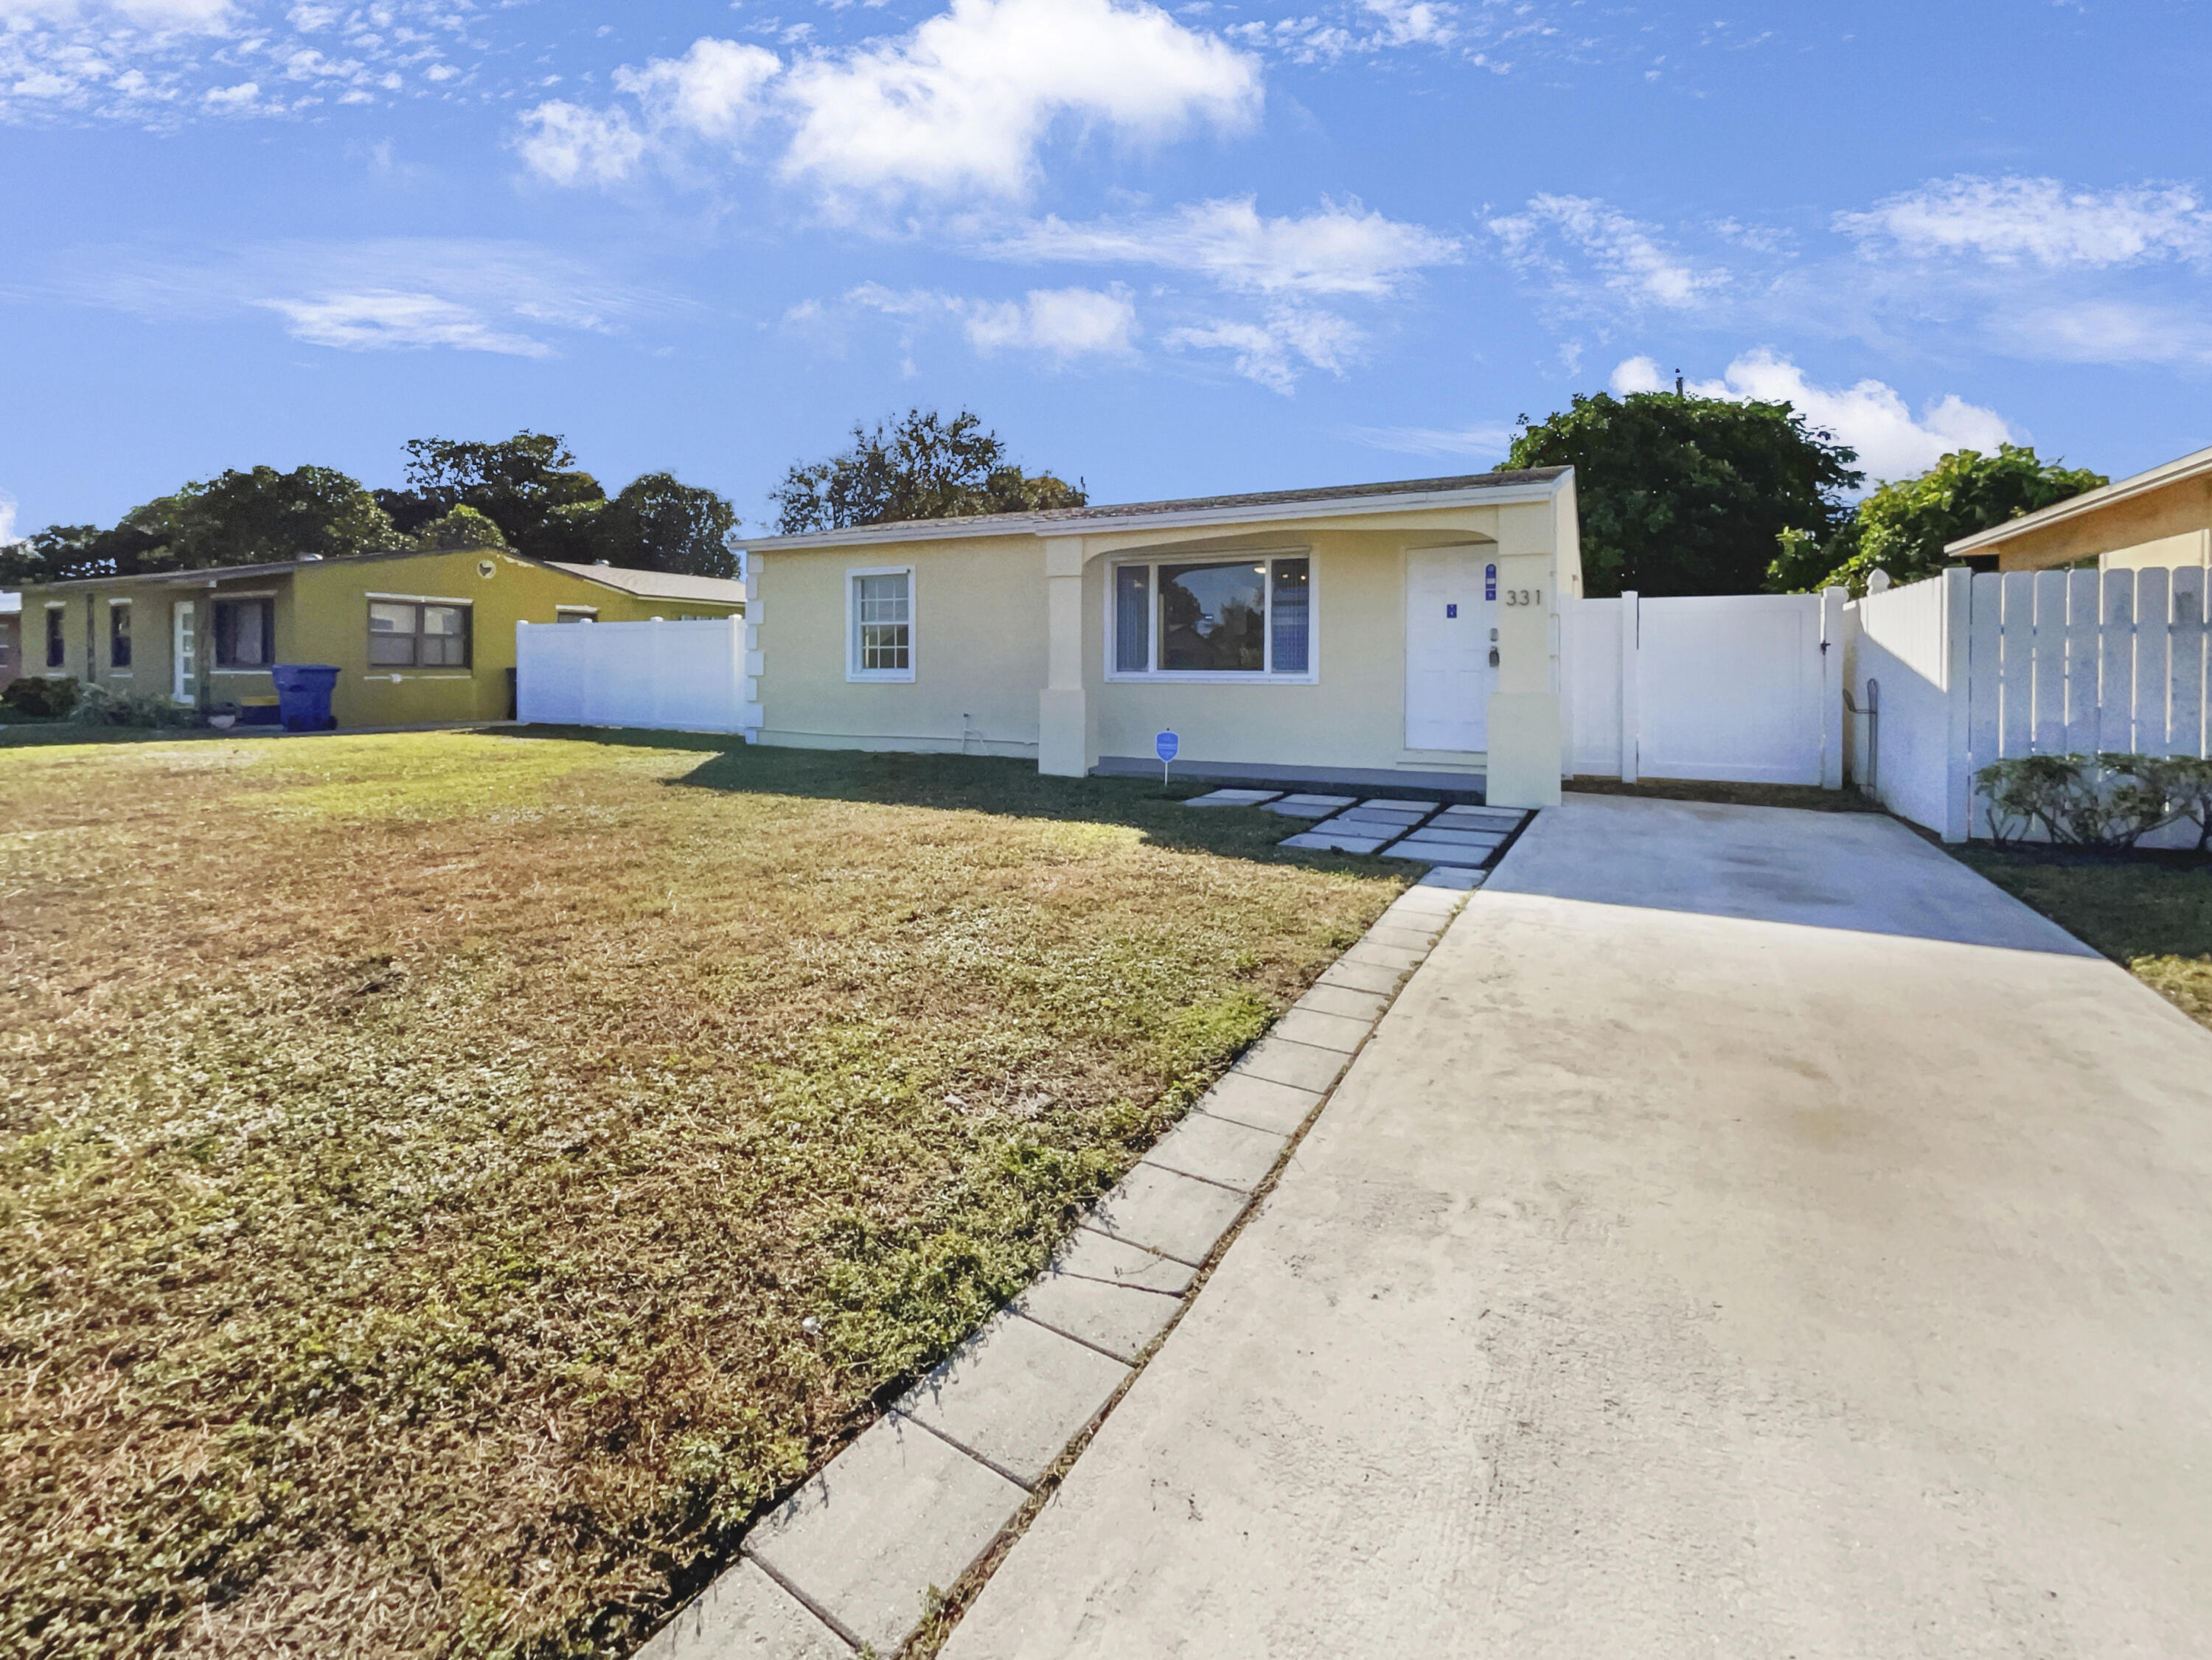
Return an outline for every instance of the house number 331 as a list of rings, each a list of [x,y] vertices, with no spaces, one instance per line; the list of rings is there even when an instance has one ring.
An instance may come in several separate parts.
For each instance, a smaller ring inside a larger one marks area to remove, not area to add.
[[[1507,590],[1504,597],[1506,604],[1510,607],[1539,605],[1542,603],[1542,590],[1536,589]]]

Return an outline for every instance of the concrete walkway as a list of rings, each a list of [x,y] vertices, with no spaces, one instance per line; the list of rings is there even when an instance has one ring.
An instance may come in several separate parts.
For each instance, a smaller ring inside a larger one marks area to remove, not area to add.
[[[1887,820],[1573,796],[1527,832],[1387,1015],[1267,1203],[952,1636],[945,1660],[1050,1657],[1746,1657],[2195,1656],[2212,1652],[2212,1037],[2125,975]]]

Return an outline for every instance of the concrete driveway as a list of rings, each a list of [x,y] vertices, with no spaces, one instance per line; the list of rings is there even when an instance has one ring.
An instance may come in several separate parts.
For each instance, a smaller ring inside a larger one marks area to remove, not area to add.
[[[2063,934],[1887,820],[1573,796],[1528,832],[1388,1015],[1270,1200],[953,1635],[946,1660],[1030,1657],[1739,1657],[2200,1656],[2212,1651],[2212,1036]]]

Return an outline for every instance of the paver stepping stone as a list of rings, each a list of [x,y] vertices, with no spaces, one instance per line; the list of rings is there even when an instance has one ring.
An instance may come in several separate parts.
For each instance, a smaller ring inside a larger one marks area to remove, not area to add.
[[[1388,999],[1381,995],[1322,984],[1312,987],[1293,1007],[1292,1012],[1307,1011],[1353,1019],[1370,1027],[1388,1007]]]
[[[1346,953],[1339,961],[1394,970],[1402,973],[1418,966],[1426,954],[1426,943],[1417,950],[1364,940]]]
[[[1373,834],[1313,831],[1298,833],[1285,839],[1279,845],[1316,851],[1336,851],[1358,854],[1373,853],[1382,846],[1394,833],[1377,827],[1380,833]]]
[[[1275,799],[1281,792],[1271,791],[1237,789],[1219,789],[1201,796],[1186,800],[1183,805],[1194,807],[1255,806]]]
[[[1413,833],[1414,838],[1423,840],[1479,848],[1488,851],[1502,845],[1505,839],[1504,834],[1494,832],[1451,827],[1431,822]]]
[[[1441,865],[1435,865],[1419,880],[1419,886],[1448,891],[1468,891],[1481,887],[1486,874],[1480,869]]]
[[[1285,1136],[1198,1111],[1188,1114],[1144,1156],[1145,1161],[1184,1174],[1249,1190],[1258,1184],[1273,1166],[1285,1142]]]
[[[1402,925],[1433,928],[1439,931],[1446,926],[1463,902],[1416,885],[1401,894],[1384,913],[1386,917],[1405,916],[1408,920]]]
[[[1433,800],[1418,800],[1386,797],[1369,798],[1360,804],[1364,808],[1393,810],[1410,810],[1425,814],[1437,810],[1440,803]]]
[[[1250,1200],[1248,1193],[1141,1162],[1098,1203],[1085,1225],[1110,1236],[1142,1245],[1193,1265],[1200,1264]]]
[[[1272,1036],[1348,1053],[1357,1049],[1371,1030],[1373,1018],[1324,1012],[1303,1003],[1285,1013],[1272,1029]]]
[[[1045,1278],[1069,1276],[1087,1278],[1117,1286],[1177,1295],[1187,1290],[1194,1275],[1191,1266],[1145,1248],[1080,1227],[1045,1270]]]
[[[1025,1490],[919,1426],[893,1414],[879,1421],[750,1532],[744,1549],[830,1617],[854,1644],[872,1644],[882,1653],[892,1652],[920,1623],[928,1588],[951,1586],[984,1551],[1028,1495]]]
[[[1391,925],[1386,921],[1379,921],[1364,937],[1363,943],[1373,947],[1397,948],[1411,952],[1425,952],[1432,948],[1436,935],[1430,930],[1418,928],[1401,928]]]
[[[1356,802],[1356,797],[1294,793],[1267,804],[1264,810],[1286,816],[1305,818],[1321,818]]]
[[[1259,1042],[1237,1062],[1232,1071],[1317,1092],[1325,1091],[1334,1084],[1350,1058],[1344,1052],[1270,1036]]]
[[[1521,825],[1526,815],[1519,811],[1456,806],[1445,809],[1438,816],[1438,822],[1493,829],[1509,833]]]
[[[1125,1287],[1070,1275],[1048,1275],[1017,1298],[1011,1306],[1025,1318],[1130,1362],[1162,1331],[1182,1307],[1181,1297],[1152,1291]]]
[[[1319,1093],[1231,1070],[1202,1099],[1199,1107],[1210,1114],[1286,1136],[1305,1121],[1321,1099]]]
[[[852,1650],[811,1612],[771,1578],[756,1562],[743,1559],[719,1576],[639,1651],[635,1660],[723,1660],[723,1657],[759,1657],[759,1660],[851,1660]]]
[[[1011,1312],[994,1318],[909,1391],[895,1408],[1024,1483],[1033,1487],[1127,1375],[1127,1366],[1080,1342]]]

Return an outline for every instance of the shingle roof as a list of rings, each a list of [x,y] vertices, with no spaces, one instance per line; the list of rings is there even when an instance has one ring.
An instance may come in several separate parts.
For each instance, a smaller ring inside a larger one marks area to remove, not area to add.
[[[746,597],[744,583],[736,580],[601,565],[549,561],[553,568],[611,586],[640,597],[704,601],[723,603],[742,603]]]
[[[796,542],[827,536],[888,540],[921,526],[939,534],[957,524],[963,533],[984,534],[1016,531],[1033,526],[1338,501],[1400,495],[1434,494],[1550,483],[1571,470],[1564,466],[1421,479],[1378,482],[1279,491],[1038,510],[948,519],[907,519],[802,536],[761,538],[746,542],[749,548],[773,548],[778,542]]]

